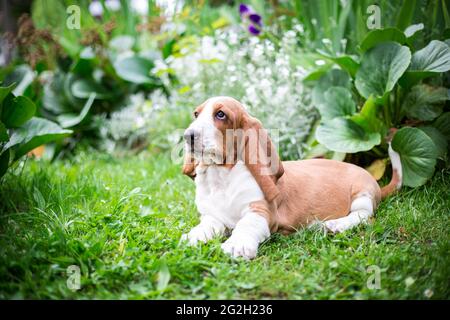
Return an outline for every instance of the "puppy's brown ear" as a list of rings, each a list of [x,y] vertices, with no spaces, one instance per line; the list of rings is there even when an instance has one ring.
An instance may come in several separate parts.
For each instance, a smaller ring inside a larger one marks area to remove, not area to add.
[[[188,152],[185,151],[184,156],[184,161],[182,169],[183,174],[184,174],[188,176],[193,179],[195,178],[196,174],[195,169],[197,164],[196,163],[193,156]]]
[[[261,122],[247,114],[243,114],[241,121],[242,132],[243,136],[239,139],[240,143],[238,150],[239,158],[244,161],[247,167],[264,193],[265,199],[269,202],[273,201],[279,194],[279,190],[276,184],[278,180],[284,173],[284,169],[278,156],[277,151],[270,138],[266,130],[262,126]]]

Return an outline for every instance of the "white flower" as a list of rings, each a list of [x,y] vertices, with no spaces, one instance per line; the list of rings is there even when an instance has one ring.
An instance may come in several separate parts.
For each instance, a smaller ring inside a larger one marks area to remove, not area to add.
[[[101,16],[103,13],[103,8],[101,3],[97,1],[93,1],[95,2],[91,2],[89,6],[89,12],[90,12],[92,16]]]
[[[148,14],[148,0],[131,0],[131,8],[140,15],[142,15],[143,16]]]
[[[106,2],[105,0],[105,5],[109,10],[114,11],[118,11],[120,8],[121,7],[120,2],[119,0],[107,0]]]

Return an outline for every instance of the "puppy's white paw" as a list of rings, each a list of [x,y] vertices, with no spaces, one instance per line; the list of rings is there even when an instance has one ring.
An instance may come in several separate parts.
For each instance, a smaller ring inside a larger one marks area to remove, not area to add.
[[[328,231],[335,234],[337,233],[341,233],[347,230],[352,226],[350,225],[344,220],[346,219],[332,219],[334,220],[330,220],[326,221],[323,223],[327,231]]]
[[[246,260],[249,260],[255,258],[257,254],[258,246],[257,242],[250,238],[237,236],[233,234],[230,238],[221,245],[222,250],[227,254],[234,258],[242,257]]]
[[[194,227],[189,233],[185,234],[183,234],[180,240],[188,242],[189,245],[194,246],[201,242],[201,243],[205,243],[213,238],[202,228],[200,227]]]

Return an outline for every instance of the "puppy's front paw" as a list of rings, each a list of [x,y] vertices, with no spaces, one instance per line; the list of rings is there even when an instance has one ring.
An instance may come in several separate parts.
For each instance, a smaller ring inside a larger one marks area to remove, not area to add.
[[[334,220],[329,220],[324,222],[323,224],[328,232],[330,232],[334,234],[341,233],[345,231],[351,227],[346,223],[346,222],[341,219],[332,219]]]
[[[209,240],[211,239],[211,238],[203,228],[198,227],[194,227],[189,233],[185,234],[183,234],[180,240],[183,241],[188,242],[189,245],[194,246],[198,244],[200,242],[205,243]]]
[[[247,260],[252,259],[256,257],[258,248],[258,244],[253,239],[245,237],[236,236],[236,235],[232,236],[221,245],[222,250],[227,254],[234,258],[242,257]]]

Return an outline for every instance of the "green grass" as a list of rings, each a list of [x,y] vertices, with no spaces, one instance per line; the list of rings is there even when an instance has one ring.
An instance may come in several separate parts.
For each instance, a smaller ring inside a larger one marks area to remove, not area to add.
[[[360,227],[341,235],[327,236],[318,231],[304,230],[286,237],[275,235],[262,245],[257,258],[250,262],[232,260],[220,251],[220,238],[198,248],[192,248],[179,244],[179,237],[198,222],[194,202],[194,186],[191,180],[181,175],[179,165],[173,164],[167,156],[143,154],[139,156],[119,159],[100,154],[79,153],[73,160],[50,163],[29,160],[23,170],[7,174],[0,187],[0,298],[55,298],[84,299],[88,298],[153,299],[177,298],[200,299],[244,298],[319,299],[412,298],[423,299],[450,298],[450,254],[449,230],[450,186],[449,171],[439,171],[426,186],[413,190],[405,188],[401,193],[383,201],[372,224]],[[81,269],[81,289],[73,292],[66,287],[68,265],[78,265]],[[366,284],[372,273],[367,273],[368,266],[377,265],[381,271],[381,289],[370,290]]]

